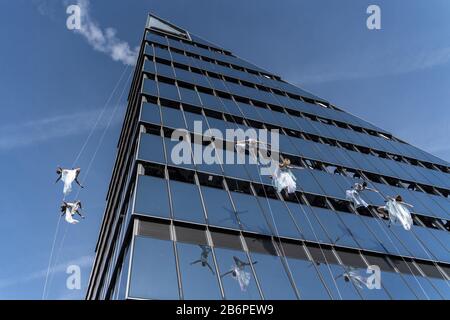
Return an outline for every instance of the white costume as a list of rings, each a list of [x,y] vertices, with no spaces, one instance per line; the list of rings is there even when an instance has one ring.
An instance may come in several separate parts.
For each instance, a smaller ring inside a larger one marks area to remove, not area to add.
[[[289,169],[286,169],[277,167],[274,172],[272,177],[273,179],[273,185],[275,189],[279,192],[280,192],[284,189],[286,189],[287,193],[294,193],[296,190],[296,178]]]
[[[362,198],[359,192],[356,190],[352,188],[353,189],[346,190],[346,199],[354,204],[356,208],[363,207],[368,207],[368,205]]]
[[[392,224],[396,225],[400,225],[406,230],[410,230],[413,224],[412,216],[410,211],[405,204],[394,199],[389,199],[385,207],[389,214],[389,219]]]
[[[65,216],[65,221],[71,224],[77,224],[79,221],[73,218],[73,215],[75,215],[81,207],[81,205],[79,201],[78,202],[72,203],[69,202],[64,204],[61,209],[62,209],[63,213]]]
[[[341,276],[346,280],[344,281],[350,281],[356,286],[361,289],[363,288],[363,286],[367,287],[368,285],[368,278],[361,275],[355,270],[352,268],[348,269],[350,270],[344,272]],[[336,278],[336,279],[340,277],[340,276]]]
[[[221,278],[229,274],[236,280],[238,281],[241,291],[246,291],[246,290],[249,285],[251,277],[250,273],[244,270],[245,267],[250,265],[250,263],[246,263],[242,261],[238,258],[234,256],[233,258],[235,263],[234,263],[229,271],[222,275],[221,274]],[[256,262],[251,263],[254,264],[258,262]]]
[[[232,277],[238,281],[241,291],[246,291],[247,288],[250,282],[251,276],[249,272],[244,271],[244,270],[239,268],[238,266],[234,265],[232,268]]]
[[[61,179],[64,183],[64,187],[63,191],[64,195],[65,195],[69,194],[72,190],[72,184],[75,180],[77,177],[77,169],[73,169],[71,170],[67,169],[63,169],[61,173]]]

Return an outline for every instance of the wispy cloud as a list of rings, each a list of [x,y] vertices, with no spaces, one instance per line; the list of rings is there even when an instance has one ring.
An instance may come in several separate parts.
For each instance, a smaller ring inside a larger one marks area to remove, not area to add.
[[[398,75],[427,69],[446,64],[450,62],[450,47],[441,47],[443,48],[415,50],[394,49],[387,51],[382,51],[371,48],[364,51],[351,54],[345,53],[344,55],[335,57],[324,62],[309,64],[300,74],[294,74],[290,71],[291,75],[286,77],[295,84],[314,84],[337,81],[352,80],[371,78],[394,75]]]
[[[54,0],[32,0],[32,3],[36,8],[39,14],[48,17],[53,20],[56,20],[55,7],[56,1]]]
[[[32,281],[41,279],[45,278],[47,273],[47,269],[42,269],[22,277],[18,277],[5,279],[0,279],[0,288],[4,288],[21,284],[27,283]],[[82,268],[90,267],[93,262],[93,256],[82,256],[78,258],[73,260],[53,266],[50,270],[50,274],[66,272],[68,265],[76,265]]]
[[[70,114],[65,114],[27,121],[20,123],[8,124],[0,127],[0,152],[3,151],[27,146],[32,144],[45,142],[49,140],[82,134],[92,129],[95,122],[100,113],[100,110],[87,111]],[[108,117],[103,117],[97,125],[96,129],[102,129],[106,127],[109,120]],[[114,117],[111,124],[114,125],[120,122],[120,117]]]
[[[75,32],[83,36],[92,47],[96,50],[104,53],[110,56],[115,61],[119,61],[127,65],[134,65],[137,59],[138,47],[131,49],[130,45],[125,41],[121,40],[117,37],[117,31],[113,28],[108,28],[104,29],[100,28],[97,22],[90,16],[90,2],[87,0],[78,0],[77,3],[81,10],[81,30],[75,30]]]

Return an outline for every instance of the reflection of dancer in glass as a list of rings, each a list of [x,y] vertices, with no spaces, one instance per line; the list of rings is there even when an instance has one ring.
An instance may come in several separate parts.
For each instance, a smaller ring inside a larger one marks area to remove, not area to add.
[[[256,261],[251,263],[245,262],[244,262],[237,257],[233,256],[234,261],[234,265],[231,268],[231,270],[221,275],[221,279],[222,278],[229,274],[236,280],[238,281],[241,291],[246,291],[247,288],[250,282],[251,274],[243,269],[247,266],[253,265],[257,263]]]
[[[363,207],[367,208],[369,206],[368,205],[365,200],[363,200],[360,194],[362,192],[367,190],[368,191],[379,192],[378,190],[371,188],[368,187],[366,182],[362,182],[364,183],[356,183],[348,190],[346,190],[346,199],[351,202],[352,202],[356,209]]]
[[[63,192],[65,196],[66,195],[71,192],[72,188],[72,184],[74,181],[82,188],[84,188],[80,183],[78,179],[81,170],[80,168],[70,169],[64,169],[60,167],[58,167],[56,172],[58,175],[58,177],[55,183],[57,183],[61,179],[64,183],[64,188]]]
[[[395,198],[391,197],[387,197],[388,199],[385,206],[381,206],[377,209],[381,214],[389,216],[389,226],[392,224],[396,225],[400,225],[406,230],[410,230],[413,224],[411,213],[409,209],[413,207],[411,204],[405,203],[400,195],[397,195]]]
[[[201,266],[204,267],[208,267],[214,276],[215,274],[213,270],[208,261],[209,255],[211,253],[211,249],[209,246],[205,245],[199,245],[199,246],[202,250],[201,254],[200,259],[199,259],[195,261],[191,262],[191,265],[198,264],[196,263],[201,263]]]
[[[335,278],[335,280],[339,279],[339,278],[343,277],[344,281],[347,282],[351,282],[359,288],[362,290],[363,286],[367,287],[368,279],[368,277],[363,277],[365,276],[360,275],[356,268],[350,267],[345,267],[345,272]]]
[[[224,206],[223,205],[223,209],[228,212],[229,216],[218,221],[221,223],[229,221],[232,222],[236,222],[238,223],[237,217],[241,214],[247,213],[248,211],[249,210],[244,210],[235,212],[235,211]]]

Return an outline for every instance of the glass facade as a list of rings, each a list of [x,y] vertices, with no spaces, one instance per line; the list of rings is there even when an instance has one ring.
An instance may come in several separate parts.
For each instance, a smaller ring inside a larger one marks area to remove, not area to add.
[[[145,29],[120,139],[87,295],[87,299],[244,299],[249,300],[272,299],[364,300],[383,299],[450,299],[450,164],[398,139],[390,133],[343,111],[332,104],[284,81],[278,76],[237,57],[227,51],[157,17],[150,15]],[[225,148],[227,142],[226,129],[278,129],[280,157],[292,160],[296,182],[295,193],[277,192],[270,177],[261,174],[259,165],[248,163],[252,156],[239,154],[235,148]],[[397,195],[411,205],[413,223],[410,230],[392,224],[376,208],[384,204],[388,196]],[[366,191],[360,194],[367,207],[357,208],[346,196],[346,190],[363,181],[380,192]],[[210,155],[210,163],[200,161],[195,152]],[[246,161],[242,164],[230,163],[224,160],[239,157]],[[177,139],[170,138],[175,131],[184,133]]]

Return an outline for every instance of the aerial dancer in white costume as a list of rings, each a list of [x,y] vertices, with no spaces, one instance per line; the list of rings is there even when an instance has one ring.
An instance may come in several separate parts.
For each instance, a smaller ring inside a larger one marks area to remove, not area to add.
[[[56,172],[58,175],[58,177],[55,183],[57,183],[61,179],[64,183],[64,187],[63,191],[64,195],[65,195],[69,194],[72,190],[72,184],[74,181],[82,188],[84,188],[81,184],[78,179],[79,173],[80,175],[81,168],[68,169],[64,169],[60,167],[58,167]]]
[[[346,199],[351,202],[352,202],[356,209],[363,207],[367,208],[368,206],[367,202],[361,197],[361,192],[366,191],[370,191],[377,192],[378,194],[379,191],[375,189],[367,187],[367,182],[362,182],[364,183],[356,183],[348,190],[346,190]]]
[[[72,217],[76,214],[78,214],[82,219],[86,218],[78,211],[82,209],[82,205],[80,201],[77,201],[72,203],[70,202],[64,202],[61,206],[61,212],[62,212],[61,216],[65,215],[65,221],[71,224],[75,224],[80,222]]]
[[[388,214],[389,218],[389,226],[392,224],[397,225],[401,225],[405,230],[409,231],[413,224],[413,220],[409,208],[413,208],[413,205],[404,202],[401,196],[397,195],[395,198],[391,197],[387,197],[388,199],[386,202],[385,206],[380,206],[377,210],[382,214]]]
[[[274,189],[275,188],[280,194],[284,189],[288,194],[296,192],[296,178],[290,169],[293,168],[289,159],[285,158],[282,163],[281,162],[272,175]]]

